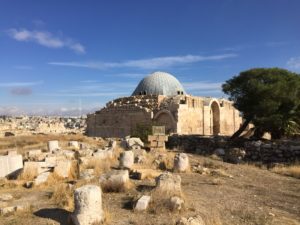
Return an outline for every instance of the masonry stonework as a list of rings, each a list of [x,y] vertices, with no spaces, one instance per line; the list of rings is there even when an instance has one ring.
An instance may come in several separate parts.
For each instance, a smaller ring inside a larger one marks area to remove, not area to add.
[[[90,136],[113,137],[124,137],[130,135],[135,128],[140,125],[152,125],[165,126],[166,134],[186,134],[209,135],[231,135],[240,127],[242,120],[239,113],[233,106],[232,102],[225,99],[202,97],[194,96],[186,94],[181,85],[174,76],[161,72],[157,72],[145,78],[141,81],[134,93],[139,93],[141,94],[116,99],[107,103],[105,107],[95,113],[88,115],[87,122],[87,134]],[[181,90],[175,93],[171,90],[176,89]]]

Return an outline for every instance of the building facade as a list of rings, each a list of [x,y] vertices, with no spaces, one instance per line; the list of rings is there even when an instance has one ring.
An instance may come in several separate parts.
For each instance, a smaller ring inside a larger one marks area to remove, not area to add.
[[[108,137],[124,137],[129,135],[140,125],[165,125],[167,133],[207,135],[231,135],[240,127],[242,120],[239,111],[234,108],[231,102],[225,99],[193,96],[186,93],[179,81],[173,76],[167,73],[161,72],[156,72],[144,78],[139,84],[131,96],[116,99],[107,103],[105,107],[87,116],[87,135],[91,136]]]

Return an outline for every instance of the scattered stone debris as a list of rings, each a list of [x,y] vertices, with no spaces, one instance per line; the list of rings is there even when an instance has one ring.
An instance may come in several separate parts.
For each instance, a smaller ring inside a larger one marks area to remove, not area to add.
[[[205,225],[205,224],[201,216],[197,215],[198,216],[187,218],[183,217],[175,224],[178,225]]]

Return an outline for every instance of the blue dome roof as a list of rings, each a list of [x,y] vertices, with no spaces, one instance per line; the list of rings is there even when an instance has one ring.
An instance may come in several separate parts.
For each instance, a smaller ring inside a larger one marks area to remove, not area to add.
[[[186,93],[181,84],[175,77],[168,73],[162,72],[155,72],[143,78],[140,82],[133,93],[132,96],[137,95],[159,95],[172,96],[182,94],[186,94]]]

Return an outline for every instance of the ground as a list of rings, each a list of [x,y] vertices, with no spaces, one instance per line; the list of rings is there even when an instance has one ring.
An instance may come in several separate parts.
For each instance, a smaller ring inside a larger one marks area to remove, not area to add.
[[[216,168],[221,169],[224,173],[213,175],[205,175],[197,173],[181,173],[182,185],[186,203],[185,209],[180,212],[171,212],[165,209],[151,210],[142,213],[132,211],[132,199],[145,193],[149,193],[155,184],[154,180],[133,180],[134,186],[125,192],[117,193],[103,193],[103,202],[106,215],[108,219],[107,224],[121,225],[129,224],[138,225],[143,224],[148,225],[152,224],[159,225],[174,225],[179,218],[200,215],[203,217],[207,224],[216,225],[236,225],[240,224],[253,225],[265,225],[269,224],[276,225],[293,225],[300,224],[300,179],[284,176],[265,169],[258,168],[251,165],[233,165],[209,158],[191,154],[189,156],[192,165],[204,165],[210,168]],[[68,225],[68,219],[69,211],[58,207],[50,197],[56,184],[48,186],[44,188],[36,187],[29,189],[24,188],[19,185],[1,183],[0,188],[0,193],[10,193],[16,198],[18,202],[26,202],[34,205],[31,209],[27,211],[0,217],[0,225],[30,224],[51,225]]]

